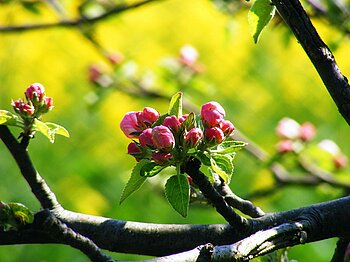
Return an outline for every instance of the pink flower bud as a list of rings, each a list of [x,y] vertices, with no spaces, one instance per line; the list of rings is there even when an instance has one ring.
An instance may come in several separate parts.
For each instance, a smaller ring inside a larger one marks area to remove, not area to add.
[[[212,127],[205,130],[204,135],[208,143],[218,144],[222,142],[223,141],[225,137],[223,132],[220,128],[216,127]]]
[[[118,65],[119,64],[124,60],[124,56],[120,53],[112,53],[107,55],[107,59],[114,65]]]
[[[152,136],[153,142],[156,148],[160,149],[164,149],[169,150],[173,149],[175,145],[175,140],[173,135],[169,128],[161,125],[153,128],[152,132]]]
[[[152,130],[151,128],[147,128],[141,133],[139,137],[139,141],[142,147],[145,148],[148,146],[153,147],[154,145],[152,137]]]
[[[299,135],[300,139],[304,141],[309,141],[315,136],[316,132],[316,130],[313,124],[308,122],[306,122],[300,126]]]
[[[348,164],[348,159],[346,155],[339,155],[334,158],[334,164],[336,169],[344,169]]]
[[[184,64],[185,65],[191,66],[191,65],[195,64],[198,58],[198,53],[196,49],[190,45],[186,45],[182,47],[180,51],[180,63]]]
[[[200,141],[201,140],[203,136],[203,132],[198,128],[193,128],[186,134],[185,139],[185,143],[193,147],[197,146]]]
[[[180,122],[176,117],[177,116],[171,115],[173,116],[169,116],[164,119],[163,124],[163,125],[167,127],[175,133],[177,133],[181,123]]]
[[[138,136],[138,135],[134,133],[138,133],[142,131],[139,127],[138,125],[137,112],[132,111],[125,114],[125,115],[121,121],[120,126],[121,129],[126,136],[130,138],[137,138]]]
[[[154,109],[150,107],[145,107],[142,112],[141,112],[137,115],[138,123],[139,121],[139,126],[145,126],[150,127],[159,117],[159,112]]]
[[[187,179],[190,185],[193,184],[193,180],[192,177],[188,176],[187,175]]]
[[[170,159],[172,158],[172,154],[171,153],[163,152],[155,152],[152,154],[152,158],[157,164],[162,165],[166,164],[169,160]]]
[[[282,138],[292,139],[296,139],[299,136],[300,132],[300,125],[294,120],[290,118],[285,117],[280,120],[277,126],[276,131],[277,135],[281,137]]]
[[[45,90],[43,85],[39,83],[34,83],[27,88],[25,92],[25,95],[28,101],[30,101],[41,102],[43,99],[45,95]]]
[[[228,120],[222,120],[221,124],[220,122],[220,127],[223,132],[225,136],[228,136],[232,134],[235,129],[233,124]]]
[[[281,154],[288,153],[288,152],[292,152],[294,148],[293,141],[291,140],[282,140],[278,142],[277,147],[277,152]]]
[[[89,80],[94,83],[97,83],[102,75],[103,75],[103,72],[101,68],[97,65],[91,65],[88,70],[88,72]]]
[[[29,117],[33,116],[35,110],[33,106],[29,104],[23,103],[25,102],[21,99],[17,99],[19,100],[12,101],[12,103],[11,103],[15,111],[16,112],[22,116],[25,117]]]
[[[136,155],[141,153],[141,150],[140,149],[135,142],[131,142],[128,146],[128,154],[131,155]]]
[[[49,111],[53,108],[53,98],[51,97],[44,97],[44,110],[42,110],[42,112],[46,112],[45,113]]]
[[[179,122],[182,124],[189,115],[190,114],[184,114],[186,115],[182,115],[179,119]]]
[[[201,109],[201,118],[205,126],[206,125],[208,127],[214,127],[219,125],[225,116],[225,111],[221,105],[219,103],[215,102],[209,102],[205,104],[204,104]]]

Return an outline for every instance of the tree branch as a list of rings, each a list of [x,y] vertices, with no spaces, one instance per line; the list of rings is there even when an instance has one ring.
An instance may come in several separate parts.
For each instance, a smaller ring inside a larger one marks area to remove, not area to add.
[[[12,26],[0,26],[0,32],[10,33],[14,33],[31,30],[47,29],[55,27],[72,27],[79,26],[85,24],[93,24],[101,20],[108,18],[113,15],[129,10],[134,9],[155,1],[160,1],[158,0],[144,0],[131,4],[121,4],[102,14],[101,15],[89,18],[87,17],[81,17],[75,20],[65,20],[57,22],[50,23],[32,24],[28,24]]]
[[[43,230],[49,233],[50,237],[56,239],[61,242],[79,250],[85,254],[91,261],[100,262],[111,262],[116,261],[109,256],[105,254],[89,239],[74,231],[63,223],[52,214],[48,209],[44,209],[36,214],[35,220],[36,224],[35,225],[40,227]]]
[[[218,193],[205,175],[199,170],[201,163],[198,159],[194,158],[189,159],[184,165],[184,171],[192,178],[194,183],[198,186],[200,190],[203,194],[213,205],[218,213],[222,215],[230,224],[240,228],[242,231],[246,231],[249,227],[249,221],[235,213],[233,209],[227,203],[222,196]]]
[[[321,39],[302,6],[298,0],[272,0],[272,2],[276,7],[280,15],[291,29],[316,69],[323,82],[338,108],[339,111],[350,126],[350,87],[347,79],[341,72],[332,53],[325,43]]]
[[[312,242],[335,237],[345,238],[350,235],[350,225],[348,221],[350,214],[350,196],[331,201],[282,212],[267,214],[260,218],[250,219],[250,232],[242,232],[239,227],[231,226],[226,224],[206,225],[172,225],[131,222],[123,221],[77,213],[66,210],[57,212],[52,211],[56,217],[66,224],[76,232],[90,239],[101,248],[116,252],[120,252],[158,256],[164,256],[190,250],[204,244],[211,243],[215,246],[228,245],[235,243],[259,231],[269,229],[286,223],[297,222],[302,225],[302,229],[307,235],[303,234],[303,242]],[[26,228],[19,231],[1,232],[0,245],[35,243],[63,243],[58,239],[53,239],[48,232],[43,232],[29,224]]]

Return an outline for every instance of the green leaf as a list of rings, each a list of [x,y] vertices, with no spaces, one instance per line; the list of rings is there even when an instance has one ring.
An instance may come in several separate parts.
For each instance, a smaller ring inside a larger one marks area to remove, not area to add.
[[[202,164],[206,165],[207,166],[211,166],[211,162],[209,157],[204,153],[201,151],[200,151],[196,154],[196,158],[200,160]]]
[[[21,122],[20,118],[16,115],[11,113],[11,112],[4,110],[0,110],[0,125],[9,125],[16,126]]]
[[[27,207],[20,203],[8,203],[9,207],[10,207],[17,222],[21,225],[30,224],[28,223],[33,223],[34,219],[34,215],[33,214]]]
[[[49,122],[45,122],[45,123],[49,128],[51,133],[54,134],[61,135],[66,137],[70,137],[69,132],[63,127],[57,124]]]
[[[262,31],[271,20],[273,17],[275,13],[276,8],[271,3],[269,0],[256,0],[252,6],[251,7],[248,13],[248,21],[252,37],[253,37],[254,43],[258,43],[259,37]]]
[[[128,197],[133,193],[139,189],[146,180],[148,178],[140,175],[141,168],[148,163],[150,163],[150,161],[145,159],[143,159],[135,165],[133,169],[130,177],[122,193],[120,200],[120,204]]]
[[[213,171],[219,175],[227,184],[229,184],[233,173],[234,168],[232,160],[234,159],[231,156],[227,155],[222,155],[214,154],[216,155],[212,155],[210,159],[211,163],[211,167]]]
[[[67,137],[69,137],[69,134],[67,130],[63,127],[59,125],[53,123],[47,122],[45,123],[37,119],[35,119],[34,124],[35,131],[36,130],[40,132],[49,139],[51,143],[54,143],[55,139],[55,135],[58,134]]]
[[[171,205],[178,213],[184,217],[186,217],[188,212],[189,200],[189,194],[190,192],[189,183],[186,176],[182,174],[178,174],[180,175],[175,175],[169,178],[166,183],[165,187],[165,191],[167,199]]]
[[[213,152],[220,154],[231,154],[237,151],[242,149],[243,148],[247,145],[247,143],[242,141],[224,141],[224,142],[218,145],[216,150]]]
[[[183,93],[179,92],[172,97],[169,105],[168,112],[169,115],[174,115],[178,118],[180,118],[182,115],[182,94]]]
[[[167,166],[162,166],[154,162],[147,161],[149,162],[145,164],[141,167],[140,174],[143,177],[152,177],[156,175],[166,167]]]

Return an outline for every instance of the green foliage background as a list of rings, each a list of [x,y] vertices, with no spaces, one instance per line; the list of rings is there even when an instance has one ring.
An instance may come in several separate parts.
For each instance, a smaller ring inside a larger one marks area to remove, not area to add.
[[[341,144],[345,153],[350,154],[348,127],[337,111],[321,81],[301,47],[283,25],[269,26],[263,33],[258,44],[254,45],[248,29],[247,10],[240,12],[232,19],[217,10],[210,1],[198,0],[187,1],[171,0],[155,3],[100,22],[96,27],[96,38],[109,50],[122,52],[127,59],[134,59],[142,69],[159,70],[160,61],[166,56],[176,55],[183,44],[190,44],[197,48],[200,54],[199,60],[205,67],[205,77],[214,85],[206,90],[189,90],[183,95],[199,106],[205,102],[215,100],[222,104],[227,112],[227,117],[247,136],[270,152],[274,152],[274,146],[277,141],[274,130],[279,119],[287,115],[301,122],[312,121],[318,128],[317,139],[330,138]],[[53,97],[55,108],[44,120],[57,123],[67,128],[71,135],[70,140],[59,136],[53,145],[39,133],[29,147],[31,156],[38,170],[51,187],[64,207],[75,211],[127,220],[160,223],[224,223],[223,219],[211,208],[190,207],[188,218],[184,219],[171,208],[159,187],[149,183],[120,206],[118,201],[135,161],[125,153],[129,141],[119,129],[119,122],[125,113],[132,110],[140,110],[145,106],[152,106],[162,113],[167,110],[167,101],[140,99],[117,91],[110,94],[97,109],[91,110],[83,97],[93,89],[87,78],[87,69],[90,64],[97,62],[108,68],[103,58],[89,42],[75,28],[56,28],[52,29],[19,33],[0,33],[0,109],[11,110],[10,100],[22,97],[26,87],[33,82],[40,82],[46,87],[47,95]],[[268,212],[281,211],[339,197],[341,192],[326,186],[316,188],[287,188],[267,198],[258,199],[254,202]],[[5,146],[0,143],[0,200],[7,202],[20,202],[37,211],[39,207]],[[0,261],[87,261],[86,257],[75,250],[61,245],[17,245],[19,246],[0,246]],[[270,185],[272,181],[270,173],[246,153],[239,152],[236,162],[236,171],[231,183],[234,192],[241,196]],[[56,16],[44,6],[39,15],[24,11],[16,5],[0,7],[0,25],[57,20]],[[339,47],[333,52],[345,76],[350,75],[349,40],[340,36],[338,32],[318,21],[313,21],[326,43],[337,43]],[[289,257],[302,261],[329,261],[334,248],[335,239],[292,248]],[[142,257],[119,254],[113,254],[117,259],[133,259]],[[160,87],[170,95],[174,93],[170,85]],[[78,1],[65,1],[73,11]],[[11,129],[17,135],[19,130]]]

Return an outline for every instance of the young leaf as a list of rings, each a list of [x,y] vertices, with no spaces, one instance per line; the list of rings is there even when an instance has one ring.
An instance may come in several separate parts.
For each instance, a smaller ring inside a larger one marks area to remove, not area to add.
[[[69,132],[63,127],[57,124],[49,122],[45,122],[45,123],[49,128],[51,133],[64,136],[66,137],[70,137]]]
[[[149,162],[147,163],[141,167],[140,174],[143,177],[151,177],[156,175],[166,167],[167,166],[162,166],[154,162]]]
[[[178,118],[180,118],[182,115],[182,94],[183,93],[179,92],[172,97],[169,105],[168,112],[169,115],[174,115]]]
[[[211,163],[211,167],[214,172],[216,173],[228,184],[230,183],[231,177],[233,173],[234,167],[232,162],[233,158],[227,155],[219,155],[215,154],[217,155],[212,155],[210,159]]]
[[[8,204],[11,209],[14,216],[16,220],[19,225],[24,225],[29,223],[33,223],[34,219],[34,215],[32,213],[27,207],[20,203],[8,203]]]
[[[47,122],[45,123],[37,119],[35,119],[34,124],[35,129],[40,132],[49,139],[51,143],[54,143],[56,133],[57,134],[62,135],[62,136],[69,137],[69,134],[67,130],[63,127],[59,125],[53,123]]]
[[[196,123],[195,119],[195,115],[192,111],[180,126],[182,127],[188,131],[195,127]]]
[[[147,178],[147,177],[139,175],[142,167],[150,162],[149,160],[143,159],[135,165],[133,169],[130,177],[122,193],[120,200],[120,204],[128,197],[133,193],[140,188]]]
[[[207,166],[211,166],[211,162],[209,157],[201,151],[200,151],[196,154],[196,158],[200,160],[202,164]]]
[[[49,139],[52,144],[54,142],[54,138],[50,133],[50,128],[43,122],[37,119],[35,119],[34,124],[35,129],[40,132]]]
[[[270,0],[256,0],[252,6],[251,7],[248,13],[248,21],[252,37],[253,37],[254,43],[258,43],[259,37],[262,31],[271,20],[274,17],[276,7],[271,4]]]
[[[189,194],[190,192],[189,187],[189,183],[186,176],[182,174],[178,174],[180,175],[175,175],[169,178],[166,183],[165,188],[166,197],[171,205],[178,213],[184,217],[186,217],[188,212],[189,200]]]
[[[4,110],[0,110],[0,125],[10,125],[15,126],[22,122],[21,121],[18,116],[13,114],[8,111]]]
[[[216,151],[215,149],[215,153],[222,154],[231,154],[241,149],[247,145],[248,144],[242,141],[226,141],[218,145]]]

